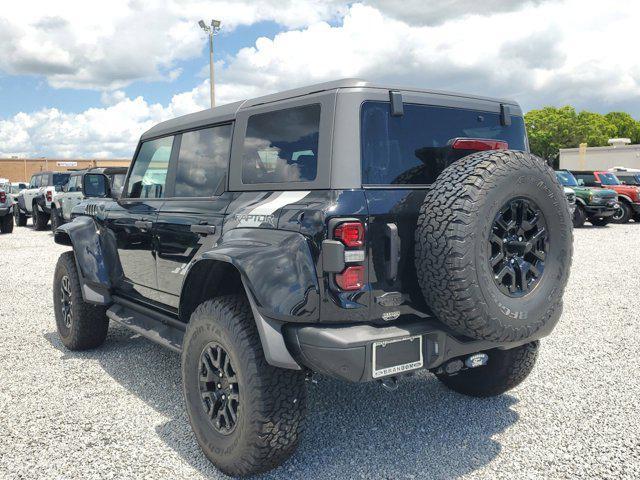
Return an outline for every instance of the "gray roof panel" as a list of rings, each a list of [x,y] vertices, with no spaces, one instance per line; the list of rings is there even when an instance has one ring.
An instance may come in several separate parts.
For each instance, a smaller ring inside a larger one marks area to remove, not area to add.
[[[181,131],[233,120],[239,110],[251,107],[325,91],[350,88],[365,88],[391,90],[397,90],[407,92],[415,92],[483,100],[514,105],[518,105],[514,100],[494,98],[443,91],[371,83],[361,79],[353,78],[346,78],[297,88],[267,95],[248,100],[240,101],[189,114],[162,122],[148,130],[142,135],[141,140],[157,137]]]

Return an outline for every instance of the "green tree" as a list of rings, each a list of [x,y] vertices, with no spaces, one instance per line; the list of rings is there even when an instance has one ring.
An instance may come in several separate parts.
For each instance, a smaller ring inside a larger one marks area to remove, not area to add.
[[[640,143],[640,122],[635,120],[628,113],[622,112],[609,112],[605,116],[609,123],[615,125],[616,129],[615,138],[630,138],[633,144]]]
[[[587,143],[588,146],[606,146],[609,139],[615,136],[617,132],[616,126],[608,121],[604,115],[597,113],[585,111],[581,111],[577,116],[577,122],[575,127],[578,143]]]
[[[542,109],[529,111],[525,115],[525,120],[530,147],[533,153],[543,158],[553,160],[557,159],[559,152],[559,148],[577,147],[579,143],[576,126],[578,122],[578,116],[574,108],[570,106],[562,107],[545,107]]]

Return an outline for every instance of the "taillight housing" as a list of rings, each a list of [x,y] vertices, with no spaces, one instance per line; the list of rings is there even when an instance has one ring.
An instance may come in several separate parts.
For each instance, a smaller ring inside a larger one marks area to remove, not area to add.
[[[334,232],[334,239],[339,240],[346,246],[351,248],[358,247],[362,247],[364,244],[364,225],[360,222],[344,222],[335,227]]]
[[[4,191],[0,191],[0,203],[5,203],[6,201],[6,193]]]
[[[458,138],[453,141],[451,147],[452,149],[463,150],[473,150],[477,151],[494,150],[508,149],[508,142],[500,140],[468,138]]]
[[[51,202],[52,200],[52,194],[51,190],[47,190],[46,193],[46,201]]]
[[[348,266],[342,273],[336,274],[335,281],[339,288],[346,291],[351,291],[360,290],[364,285],[364,266]]]

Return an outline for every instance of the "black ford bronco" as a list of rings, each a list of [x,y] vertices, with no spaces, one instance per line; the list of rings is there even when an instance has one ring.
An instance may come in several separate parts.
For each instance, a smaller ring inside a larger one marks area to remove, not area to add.
[[[53,283],[56,324],[63,343],[71,350],[94,348],[104,343],[110,319],[181,354],[184,397],[192,427],[203,452],[222,472],[243,476],[272,469],[291,455],[298,443],[306,408],[306,379],[314,372],[353,382],[379,381],[388,388],[395,387],[398,378],[419,369],[431,370],[447,387],[469,396],[496,396],[518,385],[533,369],[541,338],[549,334],[558,322],[572,256],[572,223],[563,192],[550,166],[529,152],[521,108],[514,102],[409,88],[392,88],[357,80],[340,80],[226,105],[163,122],[142,135],[120,197],[110,198],[108,179],[96,173],[83,176],[92,185],[90,198],[76,207],[73,221],[56,229],[55,242],[74,248],[60,256]]]

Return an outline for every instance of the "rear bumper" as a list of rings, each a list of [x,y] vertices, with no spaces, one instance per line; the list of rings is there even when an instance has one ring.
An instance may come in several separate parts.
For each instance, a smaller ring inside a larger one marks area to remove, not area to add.
[[[406,320],[383,326],[363,325],[315,326],[296,324],[289,324],[283,327],[284,338],[288,349],[297,362],[313,371],[351,382],[365,382],[373,380],[373,342],[396,340],[422,334],[423,369],[434,369],[451,359],[495,348],[509,349],[530,342],[535,338],[513,343],[498,343],[481,340],[464,340],[443,329],[443,325],[433,320]],[[546,335],[542,332],[537,338]]]
[[[4,207],[0,207],[0,217],[2,217],[8,214],[11,214],[11,206],[2,206]]]

